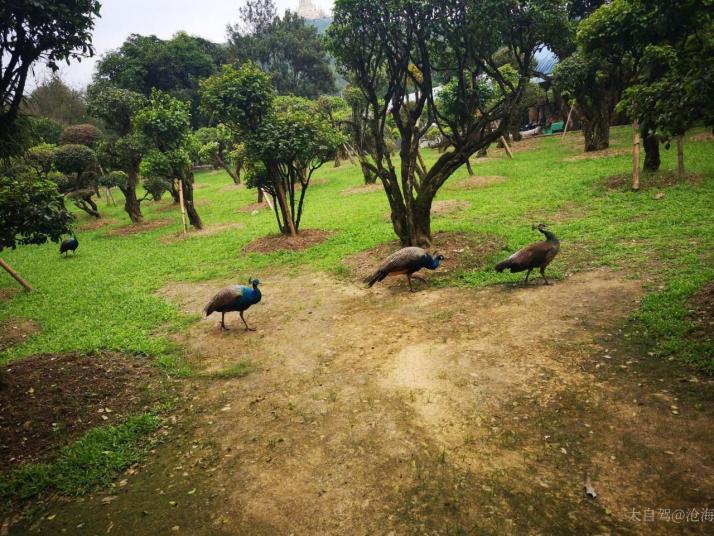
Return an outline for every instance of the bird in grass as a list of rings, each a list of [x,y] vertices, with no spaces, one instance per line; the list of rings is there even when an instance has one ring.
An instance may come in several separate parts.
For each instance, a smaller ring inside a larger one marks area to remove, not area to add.
[[[432,255],[425,250],[419,247],[407,247],[399,250],[391,255],[378,267],[376,271],[365,280],[369,289],[376,283],[383,280],[388,276],[406,275],[410,291],[414,292],[412,285],[412,277],[426,283],[426,279],[413,274],[423,268],[432,270],[436,270],[439,266],[444,257],[437,252]]]
[[[554,233],[546,229],[546,224],[540,224],[532,227],[544,234],[546,240],[526,246],[495,266],[496,272],[501,272],[505,269],[509,269],[513,273],[521,272],[527,270],[527,274],[524,283],[527,284],[530,273],[535,268],[539,268],[546,285],[550,284],[544,273],[546,268],[556,256],[560,248],[560,244],[559,240]]]
[[[260,280],[249,278],[249,286],[239,285],[231,285],[223,288],[217,292],[206,306],[204,310],[206,317],[217,311],[222,314],[220,327],[224,330],[228,330],[225,324],[225,313],[233,311],[240,313],[241,319],[245,325],[247,331],[255,331],[255,328],[251,328],[247,323],[243,314],[247,309],[261,301],[262,294],[259,288]]]
[[[69,251],[72,251],[74,255],[79,245],[78,240],[74,232],[71,237],[67,239],[63,240],[60,246],[60,255],[65,254],[66,257]]]

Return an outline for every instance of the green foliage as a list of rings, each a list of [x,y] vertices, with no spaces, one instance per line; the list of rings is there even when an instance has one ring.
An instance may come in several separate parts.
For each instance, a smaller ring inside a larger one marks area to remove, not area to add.
[[[80,145],[84,145],[91,148],[95,148],[98,143],[102,138],[102,133],[95,125],[89,124],[79,124],[69,126],[63,131],[59,141],[60,145],[76,144]]]
[[[43,117],[28,117],[27,120],[30,133],[30,137],[36,144],[40,144],[44,143],[57,145],[64,128],[61,123],[49,118]]]
[[[19,244],[43,244],[49,240],[56,242],[68,231],[73,218],[64,208],[61,195],[52,181],[35,174],[22,174],[15,176],[0,175],[0,251],[7,248],[13,249]]]
[[[56,146],[51,144],[41,144],[28,149],[24,156],[24,160],[40,175],[46,176],[54,167],[55,152]]]
[[[59,63],[93,54],[94,50],[91,43],[91,32],[102,5],[96,0],[18,0],[0,4],[0,53],[3,63],[2,76],[0,82],[0,150],[12,149],[4,140],[14,134],[13,127],[18,115],[28,75],[33,64],[41,58],[50,69],[57,72]],[[9,153],[2,152],[0,158],[5,158]]]
[[[202,106],[210,117],[226,125],[232,130],[237,133],[247,132],[256,130],[270,110],[273,102],[274,92],[271,82],[270,76],[266,74],[255,64],[248,62],[238,69],[228,65],[223,66],[222,71],[202,82],[200,91]]]
[[[229,49],[234,63],[254,62],[271,75],[272,81],[278,94],[285,95],[291,94],[304,97],[315,98],[322,94],[335,92],[334,78],[323,40],[316,29],[295,13],[286,11],[283,17],[274,17],[268,22],[266,13],[270,10],[265,11],[256,22],[246,21],[249,32],[244,34],[239,27],[229,28]]]
[[[96,167],[96,156],[93,150],[84,145],[72,144],[58,146],[54,152],[54,166],[61,172],[67,174],[73,173],[78,174]]]
[[[189,106],[185,103],[164,92],[154,89],[151,93],[148,105],[137,112],[133,119],[134,125],[138,132],[152,145],[163,151],[176,150],[184,143],[190,132],[190,115]]]
[[[88,89],[88,110],[91,115],[104,121],[110,129],[114,130],[119,136],[125,136],[131,132],[132,126],[132,117],[147,104],[147,99],[140,93],[103,83],[96,83]]]
[[[126,173],[118,170],[114,170],[107,173],[99,178],[99,183],[102,187],[109,188],[118,187],[122,189],[126,188],[128,178]]]
[[[149,435],[159,427],[160,420],[152,414],[145,414],[129,418],[125,423],[115,426],[105,426],[92,429],[76,442],[62,449],[57,459],[53,462],[45,464],[33,464],[25,466],[0,477],[0,497],[7,499],[28,499],[50,490],[56,491],[63,495],[82,495],[100,487],[107,487],[121,471],[143,459],[149,447]]]
[[[165,193],[170,190],[172,185],[170,180],[158,175],[148,175],[143,181],[144,188],[151,196],[154,201],[159,201],[163,195]]]
[[[87,122],[87,115],[86,104],[82,92],[68,87],[56,73],[47,80],[37,86],[26,100],[23,108],[27,113],[37,117],[46,118],[60,124],[71,124]],[[57,143],[56,139],[51,143]]]

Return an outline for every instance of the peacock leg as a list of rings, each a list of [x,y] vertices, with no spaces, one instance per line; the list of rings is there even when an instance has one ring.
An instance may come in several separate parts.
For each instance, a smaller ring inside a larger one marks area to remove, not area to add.
[[[546,277],[544,273],[545,269],[545,267],[541,267],[540,270],[541,276],[542,276],[544,280],[546,285],[550,285],[550,284]]]
[[[225,326],[224,318],[225,316],[225,312],[222,312],[221,325],[221,329],[227,331],[230,329]]]
[[[411,279],[413,279],[412,278],[411,274],[406,274],[406,276],[408,280],[408,284],[410,291],[410,292],[414,292]]]
[[[247,323],[243,315],[243,311],[240,311],[240,316],[244,323],[246,328],[246,330],[252,331],[256,331],[256,329],[255,328],[251,328]]]
[[[414,274],[413,273],[412,278],[413,278],[423,282],[423,283],[427,283],[427,281],[424,277]]]
[[[530,274],[532,270],[532,268],[528,269],[526,277],[524,282],[524,286],[528,284],[528,279]]]

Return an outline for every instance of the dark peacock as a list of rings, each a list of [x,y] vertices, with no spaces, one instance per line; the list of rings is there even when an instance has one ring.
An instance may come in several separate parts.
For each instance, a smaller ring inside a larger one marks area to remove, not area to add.
[[[71,250],[74,254],[79,245],[78,240],[74,232],[71,237],[67,239],[63,240],[60,246],[60,255],[65,254],[67,257],[67,253]]]
[[[222,314],[221,327],[224,331],[230,329],[225,326],[225,313],[233,311],[238,312],[247,330],[255,331],[255,328],[251,328],[247,323],[243,315],[244,311],[261,301],[262,294],[259,288],[260,280],[250,278],[249,281],[250,286],[236,285],[232,285],[225,287],[218,291],[207,305],[204,310],[207,317],[216,311]]]
[[[377,269],[374,273],[365,280],[368,287],[372,287],[375,283],[384,280],[387,276],[406,275],[410,291],[414,291],[411,280],[414,278],[426,282],[424,278],[413,274],[423,268],[434,270],[438,268],[444,257],[436,252],[432,255],[422,248],[416,247],[407,247],[397,251],[388,257]]]
[[[542,232],[547,240],[535,243],[525,247],[513,254],[505,260],[495,266],[495,270],[500,273],[505,269],[509,269],[513,273],[521,272],[527,270],[527,273],[524,284],[528,284],[528,278],[531,272],[535,268],[539,268],[546,285],[550,284],[547,279],[544,273],[546,268],[556,256],[559,251],[560,245],[559,239],[551,231],[547,230],[545,224],[541,224],[532,228]]]

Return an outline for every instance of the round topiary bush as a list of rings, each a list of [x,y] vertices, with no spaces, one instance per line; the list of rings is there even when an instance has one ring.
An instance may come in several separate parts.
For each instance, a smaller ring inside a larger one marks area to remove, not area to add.
[[[98,142],[102,137],[102,133],[96,126],[87,123],[68,126],[62,133],[59,141],[60,145],[76,144],[94,148]]]

